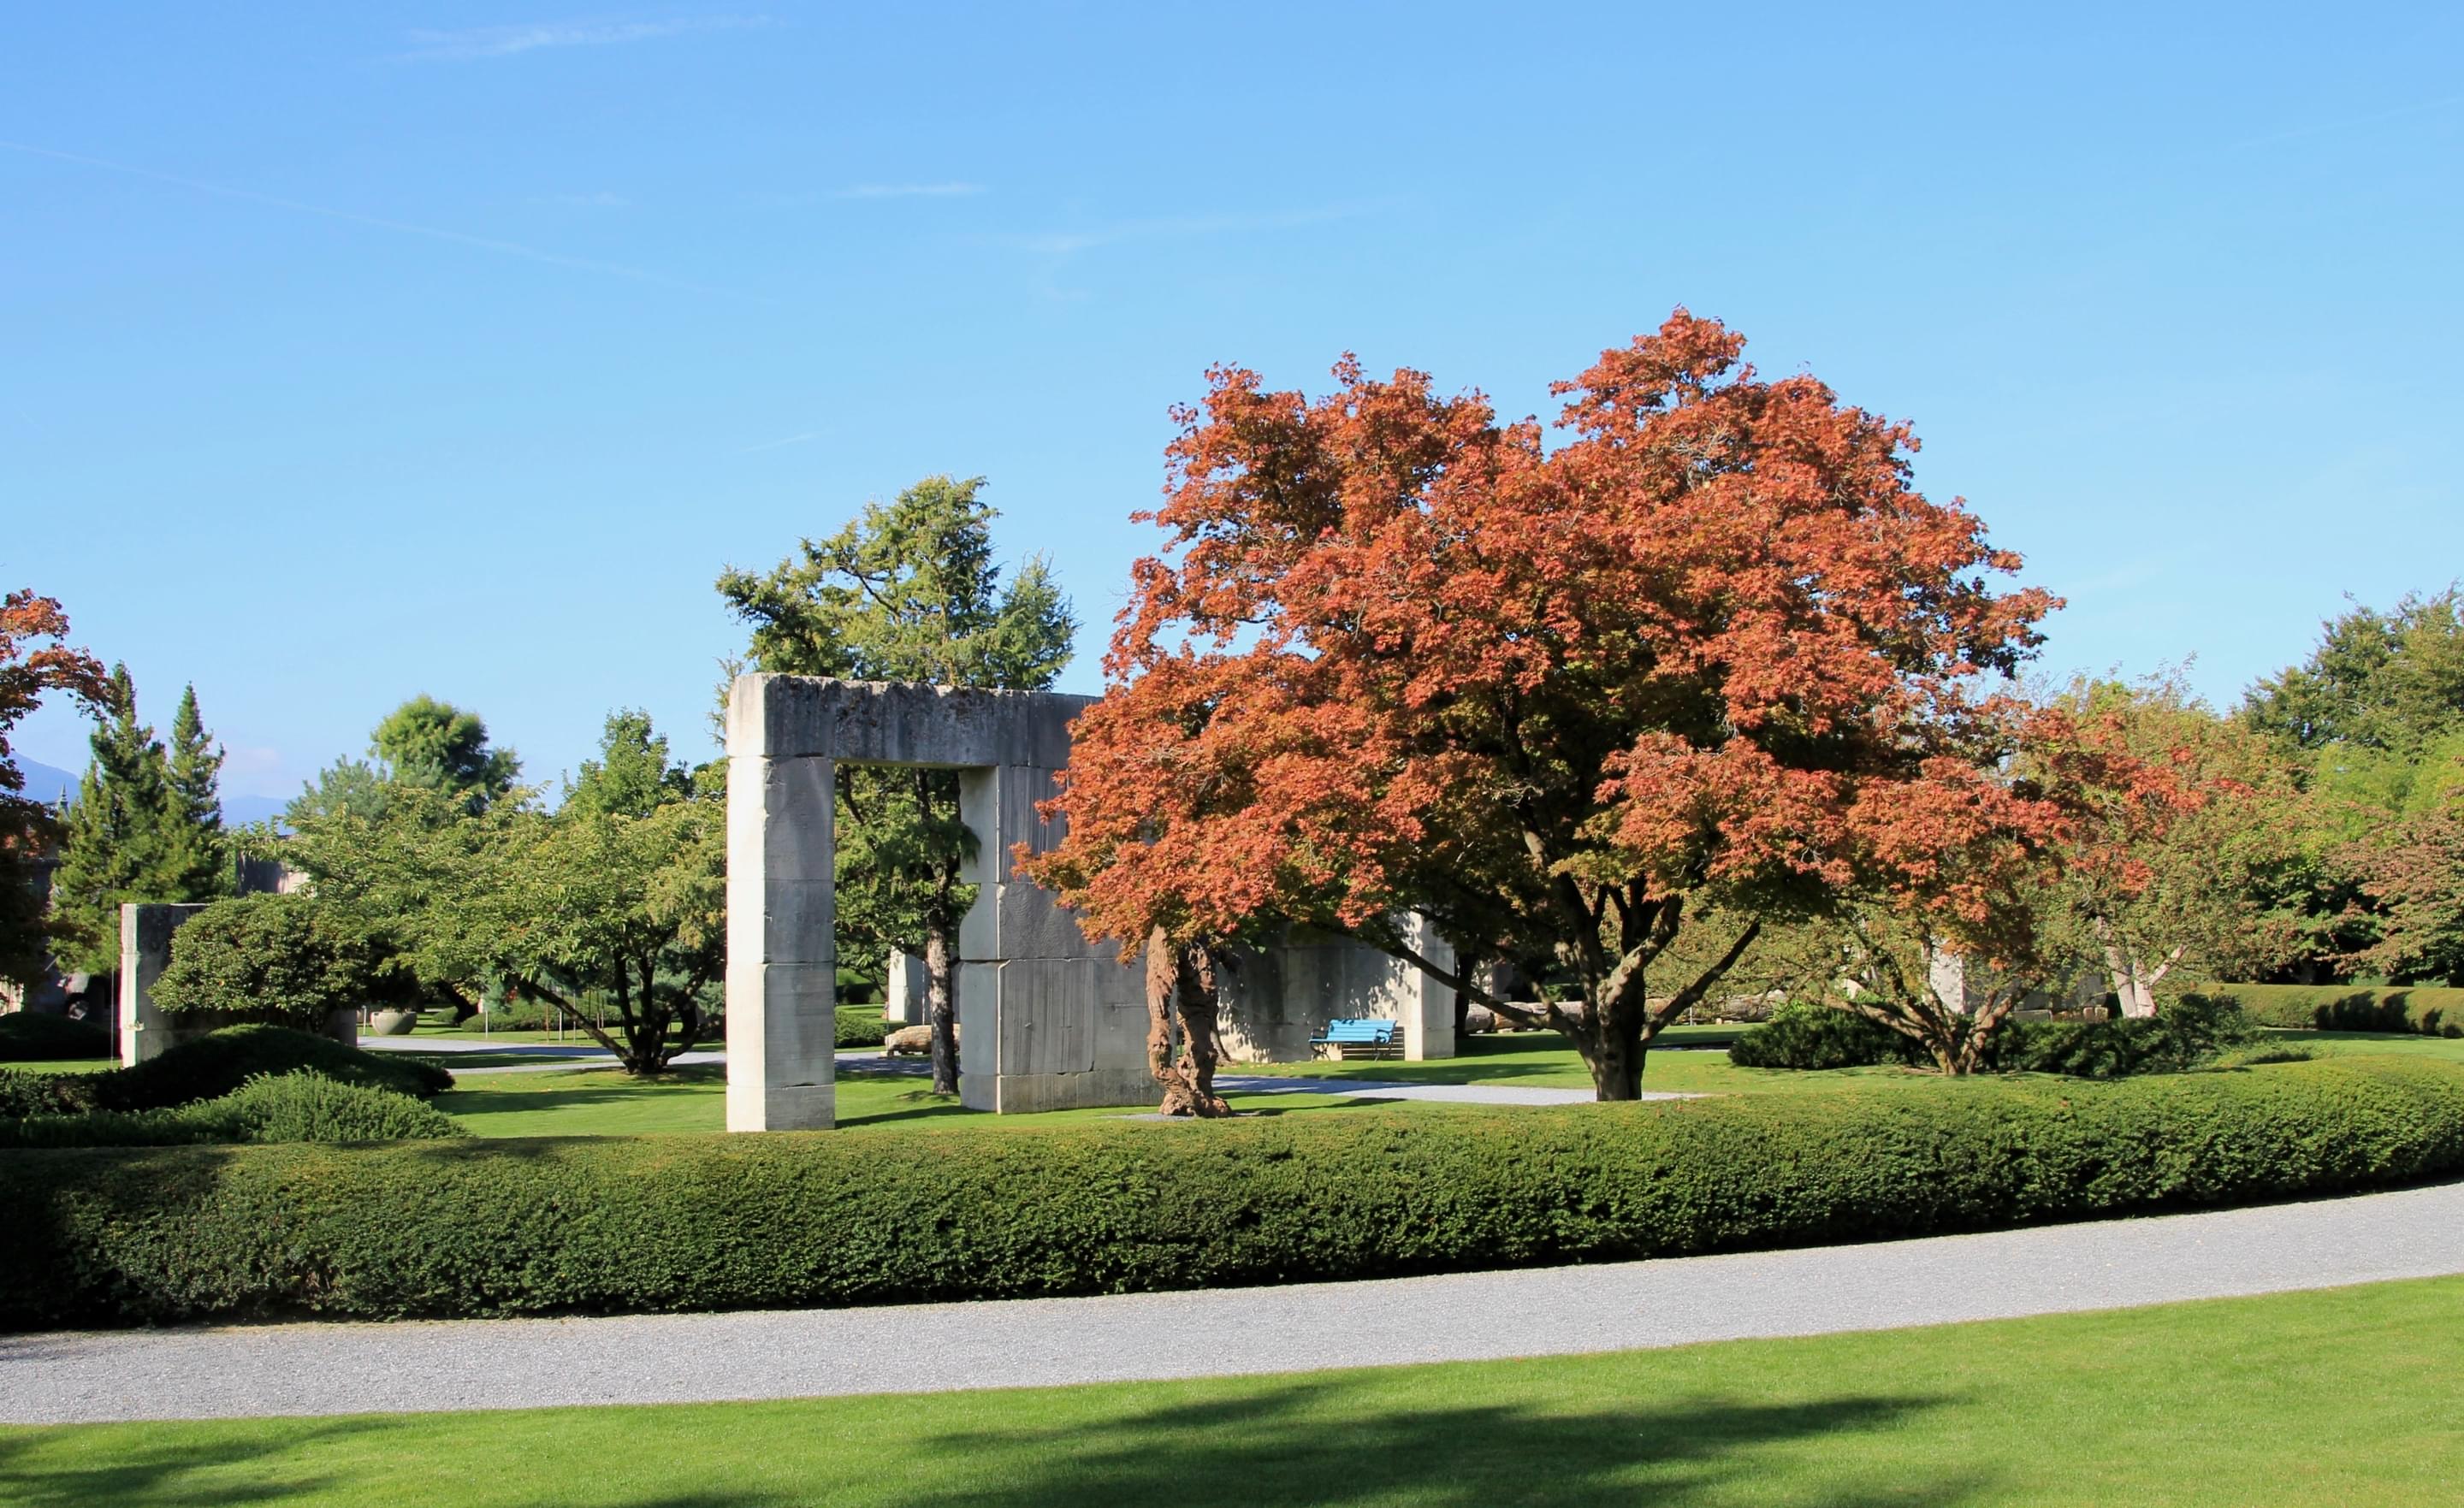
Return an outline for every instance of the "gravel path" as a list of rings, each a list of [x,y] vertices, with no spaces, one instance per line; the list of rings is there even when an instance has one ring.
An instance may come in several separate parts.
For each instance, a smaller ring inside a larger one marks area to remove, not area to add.
[[[726,1400],[1046,1385],[1573,1353],[2014,1317],[2464,1273],[2464,1183],[2432,1188],[2262,1208],[1845,1247],[1530,1271],[1177,1294],[723,1315],[276,1326],[0,1337],[0,1422],[45,1423]]]

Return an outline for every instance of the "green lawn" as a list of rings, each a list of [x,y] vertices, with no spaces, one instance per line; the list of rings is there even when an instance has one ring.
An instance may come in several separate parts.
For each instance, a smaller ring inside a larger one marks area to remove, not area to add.
[[[119,1067],[120,1063],[116,1057],[53,1060],[12,1061],[0,1063],[0,1069],[37,1073],[97,1073]]]
[[[460,1085],[433,1102],[481,1136],[616,1135],[713,1132],[724,1130],[724,1067],[688,1064],[656,1081],[637,1081],[614,1069],[475,1076],[459,1081]],[[911,1076],[866,1074],[841,1065],[836,1082],[838,1125],[847,1129],[913,1129],[970,1118],[1006,1127],[1114,1118],[1136,1113],[1133,1108],[1101,1108],[984,1118],[963,1109],[955,1099],[935,1096],[926,1081]],[[1232,1095],[1236,1108],[1265,1114],[1298,1113],[1342,1106],[1419,1112],[1446,1107],[1391,1104],[1315,1095]]]
[[[1584,1357],[1065,1388],[758,1403],[0,1430],[0,1500],[32,1508],[183,1508],[214,1503],[499,1508],[583,1503],[630,1508],[964,1504],[974,1508],[1247,1508],[1258,1503],[1483,1508],[1518,1504],[1988,1508],[1991,1505],[2128,1504],[2161,1508],[2431,1504],[2464,1499],[2464,1374],[2453,1366],[2464,1279],[2440,1279],[2079,1316]]]

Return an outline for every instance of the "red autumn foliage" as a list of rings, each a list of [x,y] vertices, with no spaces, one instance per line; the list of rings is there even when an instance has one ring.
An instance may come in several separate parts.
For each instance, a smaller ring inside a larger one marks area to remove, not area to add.
[[[20,589],[0,599],[0,848],[20,851],[34,845],[47,830],[47,817],[41,806],[23,798],[24,776],[16,766],[11,742],[11,730],[48,690],[65,691],[92,710],[103,694],[105,675],[102,666],[90,654],[62,644],[70,629],[67,617],[58,601]]]
[[[1509,959],[1528,976],[1572,979],[1584,1008],[1540,1007],[1582,1050],[1604,1098],[1632,1097],[1651,1036],[1717,983],[1770,916],[1815,912],[1853,888],[1983,925],[2020,863],[2057,839],[2062,804],[2002,776],[2027,710],[1991,687],[2034,649],[2048,596],[1991,584],[2019,565],[1960,503],[1932,503],[1910,486],[1908,427],[1846,405],[1811,375],[1766,382],[1741,361],[1742,338],[1681,309],[1655,334],[1608,353],[1571,383],[1554,449],[1535,419],[1501,425],[1481,394],[1441,398],[1418,371],[1375,382],[1346,357],[1326,398],[1266,390],[1253,372],[1220,367],[1170,449],[1163,556],[1140,561],[1106,663],[1110,693],[1084,716],[1052,814],[1069,821],[1066,841],[1021,865],[1081,910],[1092,935],[1223,941],[1295,923],[1336,929],[1414,959],[1396,918],[1421,913],[1466,956]],[[1688,922],[1715,906],[1734,929],[1670,986],[1645,983]]]

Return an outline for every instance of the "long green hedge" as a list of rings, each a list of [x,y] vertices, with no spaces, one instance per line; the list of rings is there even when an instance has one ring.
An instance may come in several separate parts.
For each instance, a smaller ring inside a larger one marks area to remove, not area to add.
[[[1927,1093],[1881,1091],[1410,1117],[1330,1116],[1175,1126],[1103,1125],[861,1133],[0,1152],[0,1270],[41,1277],[0,1288],[0,1324],[13,1327],[313,1315],[376,1317],[723,1309],[1080,1294],[1358,1278],[1858,1240],[2361,1189],[2464,1172],[2464,1067],[2437,1062],[2351,1059],[2107,1083],[1963,1082]]]
[[[2209,986],[2199,993],[2207,999],[2236,1003],[2255,1022],[2273,1027],[2416,1034],[2451,1038],[2464,1037],[2464,989],[2439,987],[2331,985],[2319,986],[2228,984]]]

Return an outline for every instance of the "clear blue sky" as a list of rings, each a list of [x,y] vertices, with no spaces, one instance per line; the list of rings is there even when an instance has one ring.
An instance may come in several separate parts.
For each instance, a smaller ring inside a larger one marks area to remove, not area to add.
[[[2381,604],[2462,573],[2464,7],[1876,8],[1872,7],[654,7],[587,12],[439,2],[429,5],[17,7],[0,43],[0,580],[60,596],[88,646],[129,665],[158,723],[188,679],[233,754],[226,789],[285,796],[416,690],[475,708],[539,776],[573,767],[611,707],[642,705],[700,755],[717,658],[741,645],[710,587],[724,563],[763,564],[925,472],[988,475],[1004,553],[1048,552],[1089,625],[1067,687],[1090,690],[1171,426],[1218,360],[1317,389],[1340,351],[1486,390],[1508,415],[1550,410],[1546,385],[1684,304],[1742,328],[1764,371],[1814,370],[1853,402],[1917,424],[1926,491],[1966,496],[2039,581],[2066,595],[2046,666],[2139,671],[2190,656],[2213,699],[2300,655],[2347,592]],[[83,725],[48,708],[24,727],[22,754],[81,767]]]

